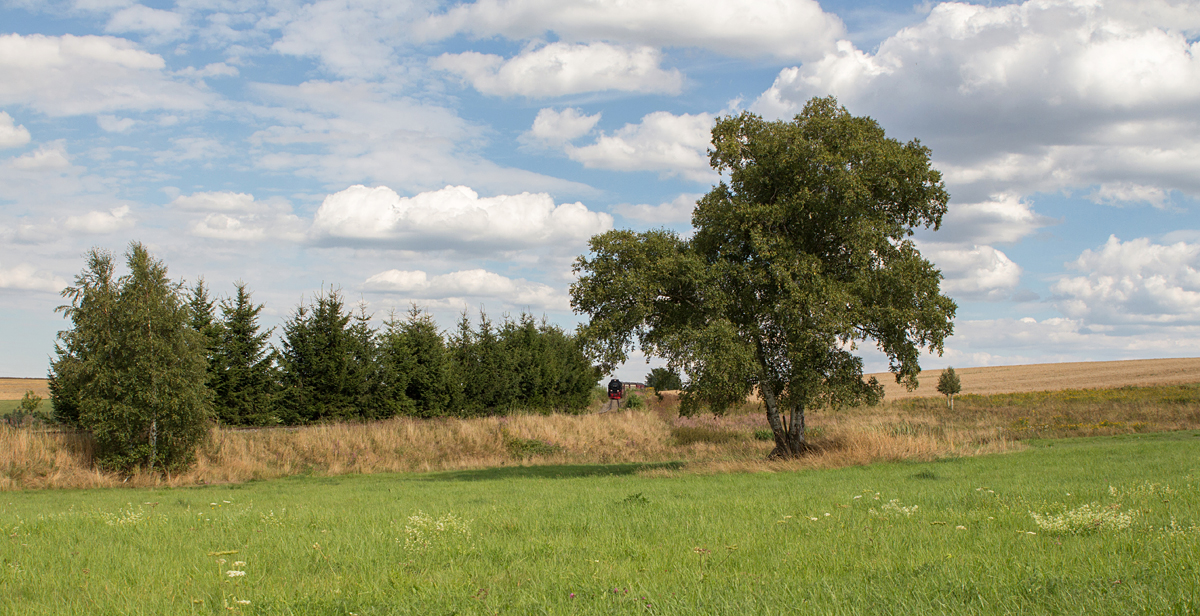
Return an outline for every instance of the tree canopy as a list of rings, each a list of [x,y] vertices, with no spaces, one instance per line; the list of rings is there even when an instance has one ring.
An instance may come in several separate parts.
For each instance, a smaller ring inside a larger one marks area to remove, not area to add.
[[[56,420],[88,430],[95,437],[97,462],[102,467],[126,471],[139,467],[168,470],[188,465],[194,456],[195,447],[207,434],[211,395],[206,386],[206,336],[191,327],[193,314],[185,300],[182,285],[168,280],[166,265],[152,257],[142,244],[133,243],[126,254],[129,273],[115,281],[112,254],[94,248],[88,253],[86,268],[62,294],[71,301],[60,309],[72,323],[72,329],[60,332],[49,383]]]
[[[939,173],[930,165],[930,151],[915,140],[904,144],[888,137],[874,119],[853,116],[832,98],[815,98],[791,121],[768,121],[749,113],[719,119],[712,132],[711,166],[728,177],[698,201],[692,217],[695,234],[688,240],[669,230],[612,231],[591,238],[589,254],[577,258],[574,269],[579,278],[571,290],[573,308],[591,319],[579,332],[589,352],[606,370],[624,361],[635,346],[689,375],[683,411],[708,403],[716,412],[744,401],[756,384],[763,398],[776,443],[773,456],[791,457],[804,451],[804,410],[815,404],[839,405],[876,402],[883,394],[878,382],[863,380],[862,359],[854,354],[860,343],[871,342],[886,354],[897,381],[915,387],[922,349],[941,352],[945,338],[953,332],[954,301],[940,293],[941,273],[919,253],[911,238],[915,227],[939,227],[949,199]]]

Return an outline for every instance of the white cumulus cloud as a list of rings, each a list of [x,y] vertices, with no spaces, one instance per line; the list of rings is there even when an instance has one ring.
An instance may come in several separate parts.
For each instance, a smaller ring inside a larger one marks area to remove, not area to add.
[[[305,223],[292,213],[291,203],[279,198],[257,202],[252,194],[227,191],[211,191],[176,197],[169,206],[181,212],[204,214],[192,219],[188,226],[190,235],[232,241],[255,241],[273,238],[300,242],[305,236]]]
[[[0,288],[9,289],[58,292],[67,286],[67,282],[62,278],[48,271],[42,270],[28,263],[20,263],[11,267],[0,266]]]
[[[1057,220],[1036,213],[1029,202],[1014,194],[998,194],[985,201],[973,203],[960,203],[952,200],[937,232],[919,230],[918,237],[939,242],[956,242],[964,244],[1004,244],[1016,242],[1035,233],[1041,228],[1055,224]]]
[[[71,163],[63,142],[58,141],[51,144],[43,145],[36,150],[12,159],[12,164],[15,168],[25,171],[43,172],[48,171],[59,171],[70,167]]]
[[[669,202],[660,203],[656,205],[644,204],[620,204],[614,207],[614,211],[624,217],[655,224],[681,223],[690,221],[697,202],[704,195],[696,193],[684,193]]]
[[[593,143],[579,147],[567,145],[564,150],[571,159],[581,163],[586,167],[624,171],[657,171],[663,176],[680,176],[697,182],[711,182],[717,177],[710,167],[707,150],[711,142],[711,130],[716,120],[709,114],[688,114],[676,115],[661,111],[648,114],[637,124],[628,124],[610,134],[602,133]]]
[[[990,246],[982,245],[964,246],[952,244],[935,244],[921,243],[920,248],[923,255],[937,265],[945,277],[940,288],[944,293],[960,300],[976,300],[1001,301],[1010,299],[1020,282],[1022,268],[1011,260],[1005,253]]]
[[[440,275],[431,276],[420,270],[411,271],[392,269],[373,275],[364,282],[364,289],[371,291],[403,295],[407,299],[419,300],[426,299],[438,300],[491,299],[505,304],[555,310],[569,310],[569,300],[566,294],[547,285],[522,279],[513,279],[481,269],[462,270]]]
[[[88,234],[106,234],[131,227],[135,224],[129,205],[123,205],[105,212],[101,211],[91,211],[79,216],[69,216],[65,222],[65,226],[68,230]]]
[[[272,45],[272,50],[284,54],[315,57],[329,71],[342,77],[365,78],[387,73],[397,62],[396,48],[408,39],[409,24],[420,16],[424,8],[420,3],[389,0],[359,0],[351,3],[341,0],[320,0],[311,3],[285,7],[271,18],[272,26],[279,28],[282,34]]]
[[[477,90],[485,94],[500,96],[519,96],[538,98],[608,90],[676,94],[682,89],[683,78],[679,71],[660,69],[662,54],[657,48],[644,46],[630,48],[601,42],[576,44],[556,42],[523,51],[515,57],[506,60],[500,56],[475,52],[442,55],[431,62],[434,67],[460,75]]]
[[[591,211],[580,202],[556,205],[551,197],[544,193],[525,193],[482,198],[474,191],[464,186],[447,186],[441,190],[421,193],[413,197],[402,197],[388,187],[371,188],[357,185],[326,197],[314,217],[312,232],[316,239],[326,243],[357,244],[365,241],[411,250],[511,250],[540,246],[574,246],[594,235],[612,229],[611,215]]]
[[[564,2],[560,0],[478,0],[472,3],[460,4],[420,25],[415,34],[428,38],[446,37],[462,32],[481,37],[500,35],[513,39],[541,38],[547,30],[555,33],[559,39],[573,42],[599,40],[665,47],[700,47],[737,57],[772,57],[802,60],[818,57],[845,32],[839,17],[824,12],[815,0],[667,0],[633,3],[622,0],[591,0],[587,2]]]
[[[31,136],[28,130],[22,125],[16,125],[12,117],[5,112],[0,111],[0,149],[18,147],[26,144],[30,142]]]
[[[1131,182],[1119,182],[1117,183],[1104,183],[1097,187],[1087,198],[1097,203],[1112,205],[1133,204],[1144,203],[1160,209],[1168,208],[1169,202],[1169,193],[1161,187],[1144,185]]]
[[[1068,266],[1083,275],[1065,276],[1052,285],[1052,289],[1059,297],[1056,306],[1067,316],[1098,324],[1200,324],[1200,243],[1179,242],[1167,245],[1153,243],[1146,237],[1123,242],[1114,235],[1102,246],[1095,250],[1087,249]]]
[[[534,144],[555,147],[561,147],[572,141],[590,133],[601,118],[601,114],[587,115],[577,108],[570,108],[559,111],[549,108],[542,108],[538,113],[530,130],[522,135],[521,141],[528,144]]]
[[[134,43],[125,39],[107,36],[58,36],[9,34],[0,36],[0,104],[18,104],[29,105],[50,116],[63,116],[109,112],[117,110],[147,110],[164,109],[195,110],[204,108],[214,97],[211,93],[172,80],[164,72],[165,62],[160,56],[138,49]]]
[[[105,31],[111,33],[123,33],[134,32],[149,35],[157,41],[166,41],[177,37],[184,25],[184,15],[170,11],[152,8],[141,5],[134,5],[121,9],[112,15],[105,27]]]
[[[783,70],[751,108],[770,117],[788,117],[813,96],[834,95],[854,113],[874,116],[892,133],[920,138],[929,145],[956,196],[976,202],[993,193],[1025,193],[1125,183],[1200,194],[1200,124],[1194,111],[1200,107],[1200,43],[1194,40],[1200,21],[1183,4],[1108,2],[1085,0],[1032,0],[991,6],[951,2],[935,5],[925,20],[883,41],[875,53],[863,52],[844,40],[819,60]]]
[[[138,122],[130,118],[119,118],[112,115],[102,114],[97,117],[97,125],[106,132],[121,133],[126,132]]]

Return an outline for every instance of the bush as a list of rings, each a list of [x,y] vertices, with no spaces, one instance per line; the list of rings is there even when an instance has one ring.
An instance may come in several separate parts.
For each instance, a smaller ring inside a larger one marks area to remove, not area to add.
[[[49,417],[39,409],[42,398],[32,390],[27,390],[17,408],[3,416],[2,420],[11,427],[17,428],[49,422]]]

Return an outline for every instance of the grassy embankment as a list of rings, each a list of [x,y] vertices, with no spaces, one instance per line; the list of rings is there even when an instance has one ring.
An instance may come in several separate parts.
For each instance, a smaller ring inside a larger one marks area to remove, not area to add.
[[[684,462],[689,472],[772,471],[841,467],[882,461],[921,460],[1019,450],[1027,438],[1115,434],[1200,428],[1200,385],[1171,385],[1100,390],[1076,390],[958,397],[952,413],[941,398],[899,399],[874,407],[810,411],[808,423],[817,452],[801,460],[783,463],[764,461],[773,443],[754,438],[767,427],[760,407],[752,404],[725,417],[678,418],[671,396],[660,402],[648,395],[646,410],[576,416],[516,415],[504,418],[419,420],[399,419],[367,424],[337,424],[290,429],[250,430],[215,429],[209,442],[199,452],[197,465],[186,473],[165,478],[144,473],[129,477],[99,472],[92,468],[90,441],[78,435],[0,427],[0,490],[53,487],[176,486],[268,479],[299,474],[328,475],[475,469],[516,465]]]
[[[1197,613],[1200,608],[1200,431],[1032,442],[1024,452],[918,463],[899,462],[832,470],[704,476],[648,465],[514,467],[417,475],[302,477],[237,485],[153,489],[13,491],[0,498],[0,613],[7,614],[527,614],[1059,614]]]

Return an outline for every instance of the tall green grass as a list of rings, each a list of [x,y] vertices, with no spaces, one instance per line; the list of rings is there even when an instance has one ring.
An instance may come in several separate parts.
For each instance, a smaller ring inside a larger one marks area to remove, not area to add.
[[[878,614],[1197,613],[1200,601],[1200,431],[1035,442],[1023,453],[818,471],[704,476],[639,465],[524,467],[416,475],[302,477],[232,486],[154,490],[26,491],[0,494],[0,614],[638,614]],[[1095,511],[1129,516],[1129,524],[1090,524]]]

